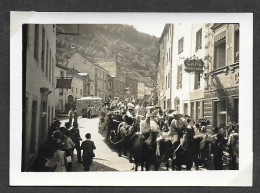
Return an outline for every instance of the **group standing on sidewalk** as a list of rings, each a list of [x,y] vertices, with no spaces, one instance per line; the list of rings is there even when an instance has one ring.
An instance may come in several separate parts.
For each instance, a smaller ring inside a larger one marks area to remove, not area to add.
[[[71,129],[71,125],[70,121],[72,121],[71,113],[72,109],[69,113],[69,122],[65,122],[65,127],[61,126],[60,127],[61,123],[58,118],[54,118],[49,130],[48,138],[44,145],[39,149],[39,153],[35,161],[33,166],[32,171],[43,172],[67,172],[72,171],[74,160],[74,149],[76,149],[77,155],[77,159],[78,163],[83,163],[84,171],[89,171],[93,160],[94,154],[93,150],[96,149],[93,141],[91,141],[91,134],[89,133],[86,134],[86,139],[80,146],[80,142],[82,139],[80,136],[80,131],[78,127],[78,121],[77,123],[78,115],[76,108],[73,113],[74,117],[73,127]],[[82,149],[83,151],[83,158],[81,154]]]

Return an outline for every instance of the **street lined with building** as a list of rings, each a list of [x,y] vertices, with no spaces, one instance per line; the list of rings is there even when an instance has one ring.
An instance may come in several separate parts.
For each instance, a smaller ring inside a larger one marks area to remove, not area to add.
[[[158,41],[158,49],[156,53],[158,60],[156,64],[146,62],[151,60],[144,53],[150,50],[137,43],[128,50],[129,43],[124,42],[121,53],[112,50],[113,54],[109,57],[104,55],[112,45],[112,41],[107,40],[99,53],[89,54],[89,49],[85,49],[74,43],[67,47],[57,49],[57,38],[60,34],[70,37],[69,33],[62,33],[58,30],[61,26],[54,24],[32,24],[23,26],[23,62],[24,76],[23,106],[22,171],[32,171],[35,166],[35,160],[49,160],[51,156],[46,158],[43,151],[52,151],[43,148],[50,144],[65,152],[66,157],[74,156],[71,150],[75,148],[74,153],[83,152],[83,165],[74,160],[71,167],[79,171],[86,171],[93,158],[92,171],[128,171],[138,169],[145,163],[148,171],[150,161],[155,164],[155,170],[164,170],[161,162],[174,165],[172,170],[181,170],[234,169],[238,169],[239,97],[239,24],[206,23],[196,24],[176,23],[166,24]],[[131,71],[133,67],[126,68],[122,63],[125,56],[121,54],[135,50],[144,51],[132,62],[145,72],[150,67],[156,66],[156,73],[140,73],[143,77],[138,77]],[[118,157],[117,153],[126,148],[128,153],[133,153],[133,157]],[[91,149],[80,146],[86,137],[87,145],[91,144]],[[143,154],[137,156],[136,147],[141,148]],[[100,41],[103,37],[96,33],[94,39]],[[186,153],[189,158],[187,162],[183,163]],[[80,136],[74,133],[79,129]],[[58,53],[64,57],[58,59]],[[96,152],[96,156],[92,156],[92,151]],[[185,152],[185,156],[181,155],[180,151]],[[99,132],[101,128],[103,137]],[[135,160],[134,164],[128,162]],[[67,127],[63,128],[67,121]],[[92,134],[92,139],[88,134]]]

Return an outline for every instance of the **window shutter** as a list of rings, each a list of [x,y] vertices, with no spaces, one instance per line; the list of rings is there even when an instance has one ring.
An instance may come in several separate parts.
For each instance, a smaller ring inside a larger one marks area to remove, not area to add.
[[[227,45],[226,43],[227,47],[226,45],[227,61],[227,65],[233,64],[234,62],[234,50],[233,52],[234,48],[234,26],[235,25],[232,24],[228,25],[227,32],[227,39],[226,37]]]

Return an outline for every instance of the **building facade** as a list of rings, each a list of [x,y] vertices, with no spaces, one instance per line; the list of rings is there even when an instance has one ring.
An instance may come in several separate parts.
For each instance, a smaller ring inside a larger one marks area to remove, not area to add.
[[[217,126],[222,127],[227,125],[232,122],[238,122],[239,102],[239,24],[174,24],[173,31],[172,58],[172,63],[170,81],[171,94],[170,96],[172,108],[180,113],[187,114],[195,121],[203,117],[211,121],[211,127]],[[158,67],[158,95],[161,108],[165,109],[169,107],[167,101],[167,81],[169,78],[165,76],[168,72],[167,64],[165,61],[165,51],[171,42],[167,35],[170,24],[165,26],[160,42],[160,59]],[[195,62],[201,66],[201,70],[188,70],[187,61],[191,61]],[[166,59],[167,61],[167,52]]]
[[[45,143],[48,133],[48,129],[55,114],[55,77],[54,73],[56,61],[56,25],[49,25],[31,24],[29,25],[23,25],[23,64],[25,71],[25,90],[23,94],[23,110],[24,108],[23,117],[23,126],[22,167],[22,171],[26,171],[30,170],[36,156],[41,145]]]
[[[129,78],[131,77],[126,77],[126,86],[129,90],[131,99],[132,101],[137,99],[137,87],[138,89],[137,84],[138,82],[136,80]]]
[[[70,69],[67,73],[68,77],[72,77],[71,88],[72,89],[68,89],[66,93],[67,103],[72,105],[73,104],[74,104],[76,100],[81,98],[83,97],[84,81],[83,77],[78,74],[80,73],[76,70]]]
[[[239,24],[207,24],[206,45],[206,55],[207,61],[205,64],[205,71],[207,74],[207,80],[205,88],[204,111],[204,116],[211,121],[211,125],[212,127],[216,126],[221,127],[226,125],[232,122],[238,123],[239,115],[238,116],[239,108]]]
[[[95,58],[94,60],[96,64],[106,70],[109,76],[107,80],[108,94],[108,100],[113,100],[114,98],[115,97],[119,97],[122,101],[125,97],[126,79],[126,76],[124,72],[123,72],[118,68],[116,59],[112,58],[108,59],[99,58]]]
[[[108,72],[101,66],[97,64],[94,64],[88,60],[85,56],[78,52],[76,52],[61,64],[73,70],[73,69],[81,73],[87,73],[88,75],[88,83],[85,84],[89,84],[89,92],[90,96],[94,96],[101,97],[105,102],[108,98]],[[83,92],[87,93],[87,90]],[[88,87],[84,87],[82,88],[86,88]],[[86,90],[88,89],[83,89]]]
[[[67,109],[66,108],[66,104],[68,100],[66,96],[67,94],[67,89],[61,88],[56,88],[55,91],[55,113],[58,114],[62,113],[66,113]],[[67,77],[67,74],[68,68],[64,66],[56,64],[55,73],[55,78],[63,77]]]
[[[143,99],[144,97],[144,83],[140,82],[138,82],[137,85],[137,98],[139,99]]]
[[[192,38],[191,34],[192,24],[184,24],[176,23],[178,24],[174,24],[174,29],[172,61],[172,91],[171,89],[172,94],[171,98],[172,104],[173,109],[180,112],[181,113],[185,113],[190,114],[189,109],[188,111],[189,105],[189,95],[191,78],[191,74],[185,72],[184,69],[184,61],[191,56],[191,46]]]
[[[172,58],[173,49],[174,25],[172,24],[166,24],[165,26],[159,42],[160,44],[159,60],[158,71],[157,79],[158,85],[158,94],[159,106],[163,109],[167,109],[165,108],[171,109],[172,107],[171,95],[172,93],[172,68],[173,56]]]
[[[104,102],[108,100],[108,75],[107,71],[103,68],[97,65],[94,66],[96,66],[95,71],[96,75],[95,78],[96,76],[95,83],[96,83],[95,86],[96,96],[102,98]]]
[[[189,72],[189,94],[188,99],[187,101],[183,101],[182,107],[183,109],[183,113],[186,114],[190,115],[192,119],[196,121],[200,118],[204,117],[204,91],[205,81],[203,77],[203,73],[197,72]],[[190,55],[187,56],[196,60],[200,60],[204,61],[205,55],[205,37],[206,29],[205,24],[192,24],[191,27],[191,36]],[[185,64],[184,66],[184,72],[182,73],[187,73],[185,70]]]

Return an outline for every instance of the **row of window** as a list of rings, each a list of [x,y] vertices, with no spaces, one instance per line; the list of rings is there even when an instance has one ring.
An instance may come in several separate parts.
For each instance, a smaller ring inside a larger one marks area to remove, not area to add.
[[[107,78],[105,73],[102,71],[97,69],[97,77],[102,79],[105,80],[107,79],[105,78]]]
[[[214,62],[213,69],[217,69],[225,66],[226,64],[226,39],[224,35],[222,39],[215,42],[214,43]],[[239,51],[239,30],[236,30],[234,34],[234,57],[235,55],[234,61],[238,63],[239,59],[237,56]],[[182,87],[182,65],[179,65],[177,69],[177,89],[183,88]],[[202,35],[202,29],[200,29],[196,34],[196,50],[201,49]],[[200,78],[201,74],[195,74],[195,78],[194,89],[195,90],[200,88]],[[183,44],[184,40],[185,39],[181,38],[178,43],[178,51],[179,53],[183,52]],[[165,81],[166,82],[165,87],[165,88],[169,87],[169,81],[170,83],[169,77],[169,73]],[[163,90],[164,88],[164,81],[162,81],[161,89]],[[227,32],[225,31],[221,33],[225,34]],[[167,83],[168,80],[168,85]]]
[[[81,88],[80,90],[80,95],[82,96],[83,95],[82,90]],[[74,88],[72,86],[71,88],[71,92],[74,92]],[[76,88],[75,91],[75,93],[78,93],[78,88]]]
[[[177,89],[183,88],[182,87],[182,65],[179,65],[177,69],[178,73],[177,71],[177,87],[176,85]],[[200,88],[200,82],[201,74],[199,73],[200,74],[195,74],[194,89],[195,90]],[[170,78],[170,71],[167,76],[165,78],[165,89],[169,88],[170,88],[171,79]],[[161,90],[163,90],[164,88],[164,81],[162,81],[162,85]]]
[[[202,29],[201,29],[197,31],[196,34],[196,42],[195,49],[196,51],[202,48]],[[178,54],[182,53],[184,49],[184,37],[183,37],[179,39],[178,42]]]
[[[106,83],[102,82],[97,82],[97,89],[106,89]]]
[[[35,24],[34,27],[34,46],[33,48],[34,58],[38,64],[41,58],[41,68],[46,77],[47,77],[50,83],[51,81],[53,86],[54,84],[54,58],[52,55],[52,51],[49,44],[49,41],[46,37],[46,34],[44,26],[42,24],[41,33],[41,49],[40,46],[40,26],[39,24]],[[30,34],[28,34],[28,37],[30,37]]]

